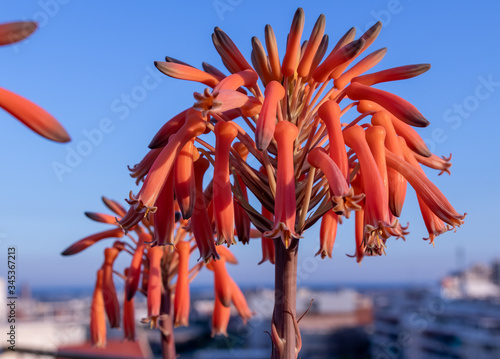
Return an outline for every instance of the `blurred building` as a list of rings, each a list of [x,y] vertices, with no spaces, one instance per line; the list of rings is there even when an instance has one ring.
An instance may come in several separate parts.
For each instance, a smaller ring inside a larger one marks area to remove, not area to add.
[[[436,295],[424,290],[407,290],[380,295],[376,300],[375,320],[374,333],[372,337],[372,357],[376,359],[419,359],[423,358],[474,359],[500,359],[500,302],[493,300],[461,299],[451,299]]]

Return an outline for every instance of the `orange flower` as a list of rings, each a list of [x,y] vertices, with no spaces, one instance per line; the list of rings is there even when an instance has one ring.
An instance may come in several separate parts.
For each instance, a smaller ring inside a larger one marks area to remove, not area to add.
[[[104,252],[105,258],[104,263],[102,267],[103,271],[103,280],[102,284],[105,307],[108,318],[111,328],[118,328],[120,325],[120,308],[114,283],[113,278],[113,265],[120,251],[119,249],[112,247],[114,248],[106,248]]]
[[[341,114],[340,108],[337,102],[331,100],[326,102],[318,109],[318,114],[322,121],[325,123],[328,135],[329,143],[329,150],[330,156],[334,161],[342,173],[344,178],[347,180],[348,168],[348,160],[341,128],[340,118]]]
[[[213,88],[219,83],[219,80],[214,76],[204,71],[194,68],[194,67],[172,62],[167,62],[155,61],[155,65],[158,69],[160,71],[168,76],[179,79],[198,82],[202,83]]]
[[[304,25],[304,13],[302,8],[298,8],[294,16],[289,33],[286,51],[281,68],[281,72],[283,76],[287,77],[293,75],[297,68],[299,60],[301,37]]]
[[[196,150],[194,146],[194,140],[189,140],[179,154],[176,161],[174,171],[174,187],[176,200],[179,206],[183,219],[190,219],[194,205],[196,193],[196,187],[194,175],[193,154]]]
[[[423,172],[395,155],[389,151],[386,152],[387,165],[395,169],[405,177],[432,212],[440,219],[454,228],[461,225],[466,214],[461,215],[456,211],[438,188],[427,178]]]
[[[57,142],[69,142],[70,138],[65,130],[54,117],[40,107],[28,100],[3,88],[0,88],[0,107],[15,117],[25,125],[38,134],[50,140]]]
[[[453,227],[461,225],[466,214],[461,215],[456,211],[438,188],[421,172],[410,164],[402,160],[391,152],[387,151],[386,153],[387,165],[395,169],[403,175],[434,214],[439,218]]]
[[[216,147],[214,171],[213,189],[214,193],[213,197],[213,201],[217,230],[217,244],[227,243],[227,245],[236,244],[234,237],[234,212],[233,199],[231,193],[231,187],[229,169],[229,153],[232,141],[236,138],[238,131],[237,127],[229,122],[220,122],[215,125]]]
[[[147,291],[147,300],[148,316],[147,320],[149,321],[152,328],[157,327],[160,314],[160,308],[163,288],[162,277],[161,263],[164,251],[163,247],[158,246],[148,249],[149,271]]]
[[[404,204],[405,196],[406,196],[407,182],[403,176],[393,169],[387,169],[388,185],[389,206],[393,215],[399,217]],[[371,121],[373,125],[383,127],[386,134],[385,138],[385,142],[387,149],[402,158],[403,158],[403,153],[399,143],[398,137],[389,116],[391,115],[385,111],[380,111],[374,114]],[[381,157],[379,161],[385,161]]]
[[[97,277],[91,305],[90,328],[90,332],[91,342],[95,347],[101,348],[106,346],[106,332],[105,309],[105,305],[103,293],[103,269],[97,270]]]
[[[275,262],[275,253],[274,242],[272,238],[269,238],[264,235],[261,236],[262,259],[258,264],[260,265],[266,261],[268,261],[272,264],[276,263]],[[274,221],[274,217],[272,213],[267,210],[263,205],[261,211],[261,212],[264,217],[271,221]]]
[[[391,222],[388,205],[388,201],[383,180],[365,137],[364,131],[361,127],[356,125],[344,130],[344,137],[346,144],[356,152],[362,173],[363,186],[366,194],[366,200],[364,210],[365,234],[364,242],[365,240],[366,250],[379,255],[383,253],[386,239],[391,236],[391,230],[397,225],[397,221]]]
[[[139,241],[133,254],[126,281],[125,290],[127,294],[127,297],[129,300],[133,298],[138,288],[140,279],[141,271],[141,266],[143,262],[143,258],[144,252],[146,245],[145,243],[151,241],[151,236],[147,233],[140,233],[139,236]]]
[[[339,220],[339,216],[336,214],[334,210],[330,210],[326,212],[321,221],[320,234],[320,248],[316,255],[321,255],[322,259],[323,258],[327,257],[332,258],[333,247],[335,242]]]
[[[69,142],[70,138],[66,131],[54,117],[37,105],[26,99],[5,89],[0,88],[0,107],[8,112],[29,128],[40,135],[50,140],[57,142]],[[0,46],[16,43],[24,39],[33,33],[37,27],[37,23],[28,21],[26,22],[22,21],[20,22],[15,22],[0,24]]]
[[[110,238],[118,238],[123,237],[123,231],[119,228],[115,228],[113,229],[97,233],[93,235],[84,238],[76,242],[61,253],[63,255],[72,255],[80,252],[94,244],[99,241],[103,239]]]
[[[257,148],[262,151],[266,150],[274,135],[276,124],[276,115],[278,103],[285,95],[285,91],[281,84],[276,81],[271,81],[267,86],[264,95],[264,100],[259,118],[257,122],[255,134],[255,139]]]
[[[225,265],[226,261],[225,257],[221,257],[221,259],[213,261],[208,264],[207,268],[214,272],[214,284],[215,292],[216,296],[222,305],[229,307],[231,302],[231,287],[230,278]]]
[[[277,124],[274,136],[277,143],[278,151],[278,166],[277,183],[275,205],[275,216],[273,229],[264,235],[270,238],[274,238],[281,237],[286,248],[290,245],[291,238],[299,238],[295,231],[296,204],[294,170],[293,145],[298,133],[298,128],[290,122],[282,121]]]
[[[143,186],[136,197],[130,195],[128,202],[131,206],[128,212],[119,222],[122,227],[126,230],[132,227],[136,224],[143,218],[156,211],[155,203],[161,189],[165,183],[172,169],[177,155],[188,141],[200,134],[206,129],[206,122],[202,118],[195,116],[189,116],[181,128],[163,149],[153,164],[144,182]]]
[[[128,299],[126,291],[124,291],[123,312],[123,323],[124,337],[126,340],[133,341],[135,340],[135,317],[134,298]],[[124,272],[125,276],[128,276],[128,268]]]
[[[216,295],[214,303],[214,307],[212,319],[212,331],[211,336],[213,337],[216,335],[222,335],[227,337],[227,328],[230,318],[231,308],[223,305]]]
[[[233,199],[234,211],[235,216],[236,235],[238,236],[238,240],[244,244],[249,244],[251,227],[250,223],[250,219],[248,215],[242,206],[238,203],[236,199]],[[249,153],[249,152],[245,145],[241,142],[237,142],[232,146],[236,151],[243,161],[245,161]],[[248,202],[248,198],[247,189],[242,178],[238,173],[234,172],[234,181],[237,181],[241,189],[244,200]]]
[[[239,314],[245,324],[253,315],[241,290],[234,280],[230,277],[227,277],[230,283],[231,289],[231,299]]]
[[[393,68],[361,76],[358,76],[352,79],[352,82],[356,82],[361,84],[370,86],[379,83],[407,79],[417,76],[424,73],[430,69],[430,64],[419,64],[417,65],[410,65],[398,67]]]
[[[364,195],[359,195],[355,196],[352,188],[349,188],[344,176],[339,168],[323,148],[317,147],[309,152],[308,157],[308,162],[313,166],[321,169],[321,170],[327,179],[331,195],[331,199],[335,204],[332,210],[337,214],[346,216],[348,219],[351,210],[357,210],[362,208],[358,203],[364,198]]]
[[[368,86],[357,83],[351,83],[346,89],[346,93],[351,100],[363,100],[363,99],[372,101],[380,105],[399,119],[407,124],[418,127],[425,127],[429,125],[429,123],[417,109],[411,104],[405,100],[391,93],[381,90],[372,88]]]
[[[191,248],[189,242],[181,241],[175,246],[179,256],[177,279],[175,290],[174,309],[174,326],[188,326],[189,320],[190,301],[189,282],[189,257]]]
[[[433,213],[422,198],[418,194],[417,197],[421,211],[423,219],[429,234],[429,239],[431,244],[434,244],[434,238],[442,234],[451,229],[451,227],[447,225]],[[419,170],[422,175],[425,176],[424,172],[421,168],[416,159],[417,155],[412,152],[408,147],[403,139],[401,139],[401,146],[403,149],[405,156],[405,160],[409,163],[415,168]]]
[[[161,246],[168,245],[173,245],[174,242],[175,220],[174,184],[173,173],[170,173],[155,203],[156,210],[153,216],[154,222],[154,230],[153,245],[157,245]]]
[[[203,176],[209,165],[208,161],[204,158],[200,157],[194,164],[196,187],[197,190],[196,195],[196,200],[191,220],[191,230],[192,230],[200,253],[200,257],[204,262],[208,262],[212,259],[218,259],[219,257],[216,250],[210,218],[209,218],[203,191]]]

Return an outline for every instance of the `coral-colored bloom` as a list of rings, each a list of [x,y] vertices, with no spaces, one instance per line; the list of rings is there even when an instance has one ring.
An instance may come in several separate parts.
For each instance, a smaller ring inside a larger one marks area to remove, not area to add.
[[[6,89],[0,88],[0,107],[8,112],[29,128],[40,135],[50,140],[57,142],[69,142],[70,138],[66,131],[52,115],[34,103]],[[16,43],[24,39],[30,35],[36,30],[37,26],[36,22],[26,21],[0,24],[0,46]]]
[[[352,79],[352,82],[356,82],[361,84],[370,86],[375,84],[384,82],[400,80],[412,78],[419,75],[424,73],[430,69],[430,64],[420,64],[416,65],[408,65],[389,69],[361,76],[358,76]]]
[[[331,199],[335,204],[332,210],[337,214],[346,216],[348,219],[351,210],[357,210],[362,208],[358,203],[365,197],[362,195],[355,196],[352,188],[349,188],[344,176],[337,165],[326,152],[323,148],[317,147],[309,152],[308,157],[308,162],[313,166],[320,169],[327,179],[331,195]]]
[[[285,95],[285,91],[282,85],[276,81],[271,81],[267,86],[264,95],[264,100],[259,118],[256,125],[255,138],[257,148],[262,151],[267,149],[273,137],[276,126],[276,115],[278,103]]]
[[[210,262],[207,268],[213,270],[214,274],[214,284],[215,292],[216,296],[222,305],[229,307],[231,302],[231,293],[232,289],[231,287],[230,278],[225,265],[226,261],[224,257],[221,257],[221,259]]]
[[[176,249],[179,255],[177,280],[175,289],[174,310],[174,326],[188,326],[189,320],[190,301],[189,280],[189,257],[191,248],[189,242],[182,241],[176,244]]]
[[[160,245],[158,246],[171,245],[174,243],[175,220],[174,183],[174,174],[170,173],[155,203],[157,209],[153,215],[154,225],[153,245]]]
[[[245,324],[253,315],[241,290],[234,280],[230,276],[228,279],[230,283],[231,289],[231,299],[240,316]]]
[[[76,242],[61,253],[63,255],[72,255],[78,253],[99,241],[103,239],[110,238],[118,238],[123,237],[123,231],[119,228],[113,228],[115,229],[108,230],[94,234],[95,235],[88,236]]]
[[[53,116],[37,105],[30,101],[14,93],[0,87],[0,107],[15,117],[25,125],[38,134],[50,140],[57,142],[69,142],[70,138],[65,130]]]
[[[191,220],[191,227],[200,253],[200,257],[205,262],[209,262],[212,258],[216,259],[220,258],[216,251],[211,222],[207,210],[207,206],[203,191],[203,177],[209,165],[208,161],[204,158],[199,158],[194,164],[196,187],[197,188],[196,195],[196,200]]]
[[[429,123],[417,109],[410,103],[400,97],[388,92],[357,83],[351,83],[346,89],[346,93],[351,100],[363,100],[363,99],[372,101],[380,105],[399,119],[410,125],[418,127],[425,127],[429,125]]]
[[[157,327],[160,314],[160,310],[163,284],[162,281],[162,276],[161,263],[164,251],[163,247],[159,246],[150,248],[148,251],[149,269],[147,296],[148,319],[150,322],[151,327]]]
[[[291,238],[299,238],[295,231],[296,204],[295,189],[293,145],[298,133],[298,128],[290,122],[282,121],[277,124],[274,136],[277,143],[278,151],[278,166],[277,183],[275,205],[275,219],[273,229],[264,235],[270,238],[274,238],[281,237],[286,247],[290,245]]]
[[[275,253],[274,242],[272,238],[269,238],[264,235],[261,236],[262,260],[257,264],[261,264],[268,260],[271,264],[275,264]],[[271,221],[274,221],[274,217],[272,213],[267,210],[263,205],[261,211],[261,212],[264,217]]]
[[[91,343],[95,346],[101,348],[106,346],[106,332],[105,309],[105,305],[103,293],[103,269],[97,270],[97,277],[91,305],[90,326],[90,331]]]
[[[175,164],[174,173],[174,187],[176,200],[179,206],[183,219],[190,219],[194,206],[196,194],[196,187],[194,174],[193,155],[195,149],[193,140],[187,142],[183,149],[180,152]]]
[[[434,214],[439,218],[453,227],[461,225],[466,214],[462,215],[457,212],[438,188],[421,172],[413,166],[392,153],[388,151],[386,152],[387,165],[395,169],[403,175]]]
[[[124,291],[123,310],[123,323],[124,337],[126,340],[133,341],[135,340],[135,315],[134,298],[128,299],[126,291]],[[129,275],[127,268],[124,272],[125,276]]]
[[[238,131],[237,127],[229,122],[220,122],[215,125],[216,147],[214,171],[213,188],[214,193],[213,200],[216,221],[217,233],[217,244],[227,243],[227,245],[236,244],[234,237],[234,212],[233,199],[231,193],[231,188],[229,168],[229,153],[232,141],[236,138]]]
[[[385,240],[391,236],[391,231],[397,224],[397,222],[391,222],[387,196],[382,178],[378,169],[377,164],[366,141],[365,134],[362,128],[356,125],[344,130],[344,137],[346,144],[355,151],[359,161],[362,174],[363,186],[366,193],[366,200],[364,210],[365,234],[365,240],[366,250],[373,254],[382,254],[385,246]]]
[[[211,336],[213,337],[217,335],[222,335],[227,337],[227,328],[230,318],[231,308],[222,304],[217,295],[215,298],[213,314],[212,319],[212,329]]]
[[[341,112],[339,105],[335,101],[329,100],[324,103],[318,110],[318,114],[322,121],[325,123],[329,140],[329,150],[330,156],[335,162],[346,180],[347,180],[348,168],[348,161],[347,154],[345,150],[345,143],[343,138],[340,120]]]
[[[129,268],[125,286],[125,290],[127,294],[127,298],[130,300],[135,294],[139,286],[140,277],[141,273],[141,267],[143,259],[144,252],[146,247],[146,242],[151,241],[151,236],[147,233],[139,233],[139,240],[133,255],[131,263]]]
[[[403,176],[393,169],[387,169],[389,206],[391,211],[394,216],[399,217],[401,213],[406,195],[407,185],[407,181]],[[386,111],[379,111],[372,116],[372,125],[383,127],[386,133],[385,140],[385,144],[388,150],[392,152],[401,158],[404,158],[396,132],[390,119],[390,114]],[[385,161],[382,157],[380,161]]]
[[[188,141],[204,132],[206,128],[206,122],[202,118],[195,116],[188,116],[183,125],[163,149],[153,164],[140,191],[136,197],[132,196],[128,202],[131,206],[127,214],[119,223],[126,230],[130,228],[143,218],[156,211],[155,202],[173,167],[177,155]]]
[[[321,221],[320,234],[320,248],[316,255],[321,255],[322,259],[323,258],[327,257],[332,258],[333,247],[335,242],[339,220],[339,216],[335,212],[334,210],[329,210],[331,211],[326,212]]]
[[[113,265],[120,251],[119,249],[113,247],[111,248],[106,248],[104,252],[105,256],[105,260],[102,267],[103,271],[103,280],[102,284],[105,307],[109,322],[112,328],[118,328],[120,325],[120,309],[117,295],[113,279]]]
[[[233,199],[236,232],[239,241],[245,244],[249,243],[251,235],[251,228],[250,219],[244,208],[238,203],[236,199]],[[237,142],[232,146],[236,150],[243,161],[246,161],[249,152],[245,145],[241,142]],[[241,176],[241,175],[235,172],[234,179],[238,184],[241,189],[241,193],[245,201],[248,202],[248,198],[247,189]]]

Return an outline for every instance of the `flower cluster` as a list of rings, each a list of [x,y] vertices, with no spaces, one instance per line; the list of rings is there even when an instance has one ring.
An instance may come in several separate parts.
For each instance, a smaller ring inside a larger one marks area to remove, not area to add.
[[[24,98],[3,88],[0,88],[0,107],[15,117],[30,129],[42,136],[50,140],[58,142],[66,142],[70,141],[70,137],[65,130],[56,119],[39,106]],[[16,43],[24,39],[30,35],[36,30],[37,26],[36,22],[26,22],[15,22],[0,24],[0,46]]]
[[[188,222],[180,218],[179,207],[173,208],[171,221],[155,221],[154,217],[160,213],[166,219],[167,213],[158,211],[150,220],[144,219],[132,227],[126,235],[117,223],[117,219],[123,219],[126,213],[125,209],[117,202],[103,197],[103,202],[115,215],[91,212],[85,212],[86,216],[95,221],[111,225],[113,228],[91,235],[76,242],[62,252],[63,255],[73,255],[104,239],[116,238],[115,242],[104,250],[104,261],[98,272],[91,307],[90,330],[92,343],[98,347],[104,347],[106,343],[106,315],[111,328],[123,327],[124,337],[128,340],[135,340],[134,296],[138,291],[147,297],[148,316],[142,322],[150,323],[151,327],[158,327],[167,336],[173,335],[169,331],[173,326],[188,326],[190,307],[190,283],[204,266],[205,262],[199,262],[190,269],[190,256],[197,246],[193,238],[194,227],[189,227]],[[212,324],[212,335],[221,334],[225,335],[231,312],[232,302],[245,323],[252,315],[244,296],[239,288],[226,271],[226,263],[237,264],[237,260],[227,248],[219,246],[214,253],[220,259],[205,266],[214,273],[215,300]],[[131,256],[130,266],[121,273],[113,266],[120,252]],[[121,309],[113,276],[113,272],[125,281],[124,296]]]
[[[400,97],[374,87],[379,83],[408,79],[426,72],[431,67],[426,64],[408,65],[365,74],[382,60],[386,53],[385,47],[362,57],[378,36],[382,24],[378,22],[356,39],[354,27],[347,31],[329,52],[324,15],[319,16],[308,39],[301,42],[305,15],[299,7],[293,19],[282,62],[272,26],[265,27],[265,47],[256,36],[252,38],[251,66],[226,33],[216,27],[212,36],[213,43],[230,75],[205,62],[201,70],[171,57],[154,65],[163,73],[174,78],[198,82],[206,86],[203,91],[194,93],[195,104],[165,123],[150,143],[150,151],[140,163],[132,169],[132,177],[144,182],[136,195],[130,194],[130,209],[119,223],[125,231],[154,215],[156,224],[160,217],[164,227],[173,219],[160,213],[170,213],[174,206],[179,206],[184,220],[188,220],[202,258],[207,262],[219,258],[215,244],[235,244],[234,227],[239,241],[248,243],[251,223],[262,235],[263,260],[274,260],[273,238],[280,238],[287,248],[296,245],[306,229],[321,219],[320,255],[331,257],[338,224],[355,212],[356,257],[358,262],[366,255],[379,255],[385,252],[388,237],[404,238],[409,232],[399,222],[408,183],[415,189],[431,243],[439,235],[462,224],[465,215],[458,214],[445,197],[423,172],[421,165],[449,173],[449,160],[432,154],[413,127],[427,127],[430,123],[412,104]],[[213,168],[213,177],[206,191],[202,191],[201,179],[210,164]],[[215,146],[204,140],[210,131],[215,134]],[[159,245],[169,242],[159,235],[155,242]],[[207,206],[197,205],[202,197]],[[351,116],[356,109],[360,115]],[[351,121],[342,121],[350,115]]]

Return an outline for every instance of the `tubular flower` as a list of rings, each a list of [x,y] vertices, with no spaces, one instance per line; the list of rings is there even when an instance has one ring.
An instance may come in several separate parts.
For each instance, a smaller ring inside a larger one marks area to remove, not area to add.
[[[251,233],[251,226],[250,219],[244,208],[235,199],[233,200],[235,219],[236,233],[239,241],[244,244],[248,244],[250,240]],[[241,175],[235,172],[234,175],[234,181],[239,185],[244,201],[248,202],[248,198],[247,189],[241,176]],[[249,152],[245,145],[240,142],[236,142],[232,147],[236,150],[243,161],[247,159]]]
[[[281,237],[286,247],[290,245],[291,238],[299,238],[295,231],[296,203],[294,171],[293,144],[298,134],[298,128],[290,122],[280,121],[276,127],[275,134],[278,150],[278,167],[276,195],[275,218],[273,229],[266,234],[270,238],[274,238]]]
[[[175,227],[175,217],[174,186],[174,177],[172,172],[168,177],[156,201],[155,206],[157,209],[153,215],[154,229],[153,245],[157,245],[161,246],[173,244]]]
[[[189,257],[191,248],[189,242],[185,241],[180,241],[176,246],[179,258],[177,281],[175,289],[174,310],[174,326],[188,326],[189,320],[190,299],[189,284]]]
[[[330,156],[340,170],[344,178],[347,180],[348,170],[348,158],[345,149],[345,145],[342,133],[341,124],[340,122],[341,112],[339,105],[335,101],[329,100],[324,103],[318,110],[318,114],[322,121],[325,123],[329,140],[329,150]]]
[[[128,201],[131,207],[126,215],[119,222],[122,227],[126,230],[130,229],[143,218],[156,211],[155,202],[173,167],[174,161],[177,155],[188,141],[200,134],[205,130],[206,126],[205,120],[196,116],[189,116],[183,125],[163,149],[154,162],[137,197],[131,195]]]
[[[240,316],[245,324],[253,315],[253,314],[248,305],[243,293],[239,287],[233,279],[229,276],[229,280],[231,288],[231,299]]]
[[[462,224],[466,214],[462,215],[457,212],[442,193],[421,171],[405,161],[396,156],[387,150],[386,157],[388,166],[392,167],[402,174],[410,183],[417,193],[436,216],[440,219],[454,228]]]
[[[394,216],[399,217],[404,203],[407,187],[407,181],[403,176],[390,167],[387,171],[388,188],[389,206],[391,211]],[[373,125],[382,127],[385,132],[385,143],[388,150],[393,152],[401,158],[403,158],[403,153],[399,143],[398,137],[389,118],[389,114],[385,111],[381,111],[374,114],[371,122]],[[380,157],[381,162],[385,160]],[[382,153],[381,157],[385,157]]]
[[[274,135],[276,124],[276,116],[278,103],[285,95],[285,91],[281,84],[276,81],[271,81],[267,86],[264,94],[265,98],[259,118],[256,125],[255,137],[256,139],[256,145],[259,150],[266,150]]]
[[[106,331],[105,308],[105,303],[103,293],[103,269],[97,270],[97,277],[91,305],[90,326],[90,330],[91,342],[95,347],[101,348],[106,346]]]
[[[219,257],[215,248],[215,241],[214,243],[211,221],[208,214],[203,191],[203,177],[209,165],[208,161],[204,158],[199,158],[194,165],[196,184],[197,191],[196,194],[196,200],[191,220],[191,228],[200,253],[200,257],[204,262],[208,262],[212,259],[218,259]]]
[[[16,118],[22,123],[35,132],[48,139],[57,142],[69,142],[70,138],[66,131],[56,119],[42,108],[30,101],[6,89],[0,88],[0,108],[2,108]],[[19,22],[15,22],[0,24],[0,46],[12,44],[21,41],[33,33],[37,27],[37,23],[28,21],[23,21]]]
[[[60,254],[64,255],[72,255],[78,253],[99,241],[103,239],[110,238],[118,238],[123,237],[123,231],[119,228],[115,228],[113,229],[97,233],[93,235],[84,238],[78,241],[66,249]]]
[[[118,328],[120,325],[120,309],[117,295],[112,275],[113,275],[113,265],[120,251],[118,248],[113,247],[111,248],[106,248],[104,252],[105,256],[105,260],[102,267],[103,271],[103,283],[102,283],[105,306],[106,311],[109,322],[112,328]]]
[[[236,244],[234,237],[234,211],[233,200],[231,194],[231,187],[229,169],[229,152],[232,142],[236,137],[238,133],[237,127],[229,122],[220,122],[215,125],[216,147],[214,171],[213,190],[213,201],[217,230],[217,244],[227,243],[227,245]]]
[[[366,140],[364,131],[360,126],[356,125],[349,128],[344,131],[344,137],[346,144],[355,151],[359,161],[360,168],[362,173],[363,187],[366,192],[366,200],[364,210],[365,233],[364,238],[366,249],[371,254],[376,254],[380,255],[384,252],[385,242],[391,235],[391,229],[396,228],[397,222],[391,223],[388,205],[387,195],[383,181],[372,153]]]
[[[227,337],[227,328],[230,318],[231,312],[231,308],[222,304],[217,295],[216,294],[213,313],[212,320],[212,329],[211,336],[213,337],[217,335],[222,335]]]
[[[364,198],[364,195],[359,195],[355,196],[353,189],[349,187],[341,171],[333,160],[328,155],[324,149],[318,147],[311,151],[308,156],[308,162],[313,166],[321,169],[328,182],[331,195],[331,199],[335,204],[332,210],[337,214],[346,216],[348,219],[351,211],[361,209],[361,205],[357,203]]]
[[[445,225],[443,221],[436,216],[427,205],[420,195],[417,196],[423,219],[429,234],[429,238],[424,238],[424,239],[429,239],[430,243],[434,245],[434,239],[438,236],[442,234],[451,229],[450,225]],[[419,170],[422,175],[425,176],[424,172],[416,159],[417,154],[413,153],[407,146],[404,140],[402,138],[401,143],[405,156],[405,160],[415,168]]]
[[[326,212],[321,221],[320,234],[320,248],[316,255],[321,255],[322,260],[327,256],[332,259],[333,248],[336,237],[339,220],[339,216],[335,212],[334,210],[329,210],[331,211]]]
[[[124,295],[123,308],[123,321],[124,339],[131,341],[135,341],[135,315],[134,298],[128,299],[126,290],[124,291],[125,297]],[[127,268],[124,272],[125,276],[129,275]]]
[[[174,173],[174,184],[175,196],[180,209],[183,219],[190,219],[194,206],[196,194],[196,188],[193,163],[194,159],[194,140],[189,140],[179,154],[175,164]]]
[[[268,260],[271,264],[275,264],[275,252],[274,243],[273,239],[262,235],[261,237],[262,259],[258,264],[261,264]],[[267,210],[263,205],[261,212],[264,217],[270,221],[274,221],[274,217],[272,213]]]
[[[148,252],[149,266],[147,297],[148,319],[151,323],[151,327],[157,327],[160,315],[160,311],[162,292],[162,279],[161,262],[163,257],[164,251],[163,247],[151,247]]]

